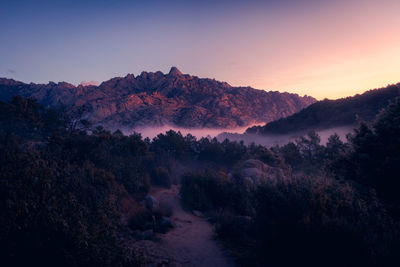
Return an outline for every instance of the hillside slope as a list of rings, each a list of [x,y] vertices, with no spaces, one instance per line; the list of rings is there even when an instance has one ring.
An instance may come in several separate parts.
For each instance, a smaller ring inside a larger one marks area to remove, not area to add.
[[[247,129],[246,133],[273,134],[286,134],[295,132],[299,132],[311,130],[319,130],[341,126],[352,126],[357,124],[357,118],[368,122],[373,120],[380,110],[387,106],[389,102],[395,100],[396,97],[400,96],[400,83],[394,85],[390,85],[385,88],[370,90],[362,94],[336,100],[324,100],[315,103],[297,113],[282,119],[268,123],[264,126],[258,126]]]

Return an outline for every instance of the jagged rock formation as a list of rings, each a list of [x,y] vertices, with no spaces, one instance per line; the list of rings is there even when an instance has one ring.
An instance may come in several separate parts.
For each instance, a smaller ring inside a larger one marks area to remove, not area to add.
[[[119,127],[152,126],[158,126],[168,124],[184,127],[198,127],[229,128],[267,122],[288,116],[302,109],[315,102],[314,98],[307,96],[301,97],[296,94],[283,93],[253,89],[249,87],[233,87],[225,82],[220,82],[213,79],[203,79],[186,74],[182,74],[176,67],[172,67],[168,75],[161,72],[142,72],[137,78],[132,74],[122,77],[113,78],[102,83],[98,86],[76,86],[64,82],[43,84],[27,84],[9,79],[0,79],[0,100],[8,100],[14,95],[37,98],[45,106],[55,107],[62,104],[72,109],[84,106],[88,108],[88,117],[93,123]]]

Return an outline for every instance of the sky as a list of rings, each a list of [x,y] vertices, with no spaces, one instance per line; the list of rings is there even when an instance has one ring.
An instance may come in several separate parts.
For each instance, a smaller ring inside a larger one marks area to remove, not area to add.
[[[225,81],[234,86],[251,86],[258,89],[284,91],[313,96],[319,99],[327,98],[334,99],[352,95],[400,81],[400,0],[249,0],[245,1],[229,0],[203,0],[199,1],[177,0],[99,0],[95,1],[27,0],[0,0],[0,76],[27,82],[42,83],[64,81],[77,84],[83,81],[104,81],[116,76],[124,76],[129,73],[137,75],[144,71],[157,71],[168,72],[171,66],[177,66],[183,73]]]

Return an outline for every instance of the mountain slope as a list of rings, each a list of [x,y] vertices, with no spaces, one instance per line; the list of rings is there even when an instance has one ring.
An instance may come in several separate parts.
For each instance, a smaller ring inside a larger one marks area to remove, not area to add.
[[[273,134],[284,134],[312,130],[318,130],[342,126],[351,126],[357,124],[357,118],[368,122],[374,120],[379,111],[388,105],[389,101],[393,101],[395,98],[400,96],[400,83],[383,88],[371,90],[362,94],[336,100],[325,100],[317,102],[304,109],[299,112],[288,117],[271,122],[263,126],[258,126],[247,129],[246,133]]]
[[[247,87],[232,87],[227,83],[209,79],[203,79],[182,73],[173,66],[167,75],[160,72],[142,72],[137,78],[132,74],[122,77],[114,78],[104,82],[98,86],[75,86],[67,83],[27,84],[8,79],[0,79],[0,100],[8,100],[14,95],[37,98],[42,105],[54,107],[63,104],[71,108],[87,106],[89,119],[94,123],[107,126],[130,127],[146,125],[158,125],[172,124],[183,127],[203,127],[230,128],[268,122],[290,115],[302,109],[315,102],[314,98],[306,96],[301,97],[296,94],[282,93],[272,91],[268,92]]]

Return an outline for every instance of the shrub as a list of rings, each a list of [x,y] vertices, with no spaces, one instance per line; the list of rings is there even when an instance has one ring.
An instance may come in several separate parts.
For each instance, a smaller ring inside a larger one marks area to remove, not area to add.
[[[234,215],[222,216],[217,221],[217,232],[220,238],[234,251],[240,262],[250,265],[259,266],[290,266],[294,265],[315,266],[383,266],[391,260],[399,260],[389,255],[398,248],[394,240],[398,240],[398,234],[396,226],[386,214],[385,209],[379,201],[371,192],[362,193],[349,184],[326,178],[294,177],[288,177],[282,180],[268,181],[256,187],[254,191],[249,191],[253,196],[254,211],[251,220],[243,220],[243,216]]]
[[[103,170],[95,168],[90,162],[85,162],[80,166],[62,161],[58,158],[47,159],[48,154],[42,151],[26,150],[21,151],[19,147],[8,142],[0,146],[0,209],[2,213],[0,220],[0,254],[3,262],[10,262],[14,266],[25,266],[29,265],[42,266],[131,266],[137,263],[134,252],[130,246],[123,245],[123,240],[128,239],[127,230],[121,223],[121,215],[120,200],[126,193],[121,186],[117,184],[112,174]]]
[[[157,185],[162,186],[169,188],[170,188],[171,185],[171,181],[170,176],[167,170],[164,168],[160,166],[156,166],[158,167],[154,168],[151,174],[151,181],[153,185]]]
[[[216,173],[210,171],[206,171],[202,173],[187,173],[182,177],[180,193],[184,206],[188,208],[204,211],[228,206],[230,201],[230,191],[231,189],[229,180],[226,174],[222,172]]]
[[[128,220],[128,225],[130,229],[135,230],[142,230],[152,229],[154,228],[154,224],[153,215],[150,211],[145,208],[141,208],[141,209],[136,210],[136,212],[132,214]]]

